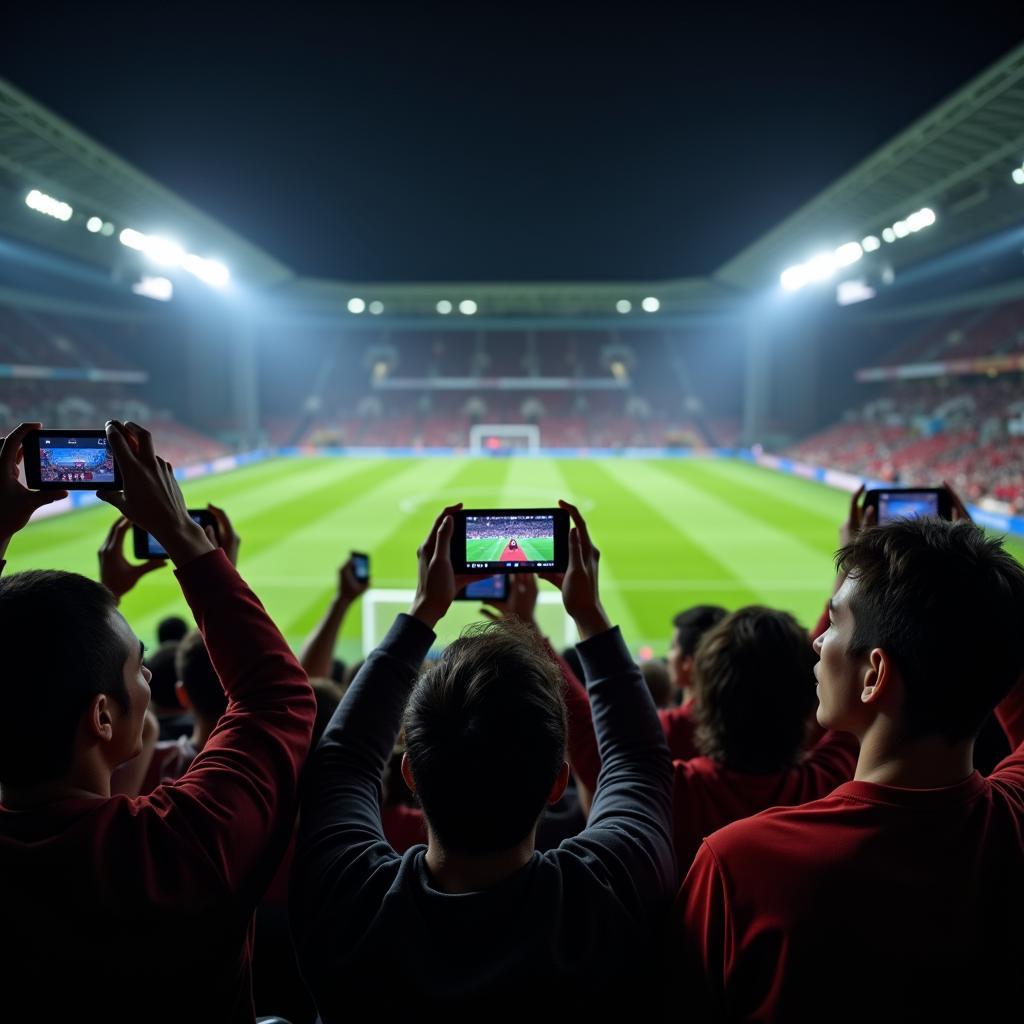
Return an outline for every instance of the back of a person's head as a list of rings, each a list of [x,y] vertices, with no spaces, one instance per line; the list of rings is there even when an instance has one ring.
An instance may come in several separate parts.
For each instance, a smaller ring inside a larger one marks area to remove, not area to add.
[[[681,656],[693,656],[701,639],[707,631],[724,619],[728,613],[724,607],[713,605],[703,604],[690,607],[679,613],[672,619]]]
[[[783,769],[794,763],[802,747],[811,710],[816,704],[813,669],[817,659],[807,633],[789,613],[758,606],[747,606],[728,615],[705,634],[695,653],[696,743],[700,752],[733,770],[750,773],[769,773]]]
[[[1024,672],[1024,569],[996,539],[989,539],[974,523],[922,518],[865,530],[837,554],[838,567],[851,578],[850,608],[855,628],[847,653],[857,657],[879,647],[891,657],[903,680],[905,692],[901,723],[907,737],[939,735],[952,742],[975,735],[988,715]]]
[[[177,698],[175,686],[178,679],[176,664],[176,653],[178,645],[176,642],[166,642],[146,656],[145,663],[151,674],[150,685],[152,703],[162,710],[182,710]]]
[[[413,690],[405,714],[405,738],[416,789],[427,820],[442,846],[453,852],[481,855],[510,849],[523,841],[536,824],[565,759],[567,724],[560,671],[530,628],[503,620],[470,628],[424,671]]]
[[[158,644],[173,643],[179,642],[187,635],[189,628],[185,620],[179,616],[169,616],[159,622],[156,633]]]
[[[29,786],[59,777],[71,767],[75,735],[81,718],[95,694],[107,693],[125,709],[129,706],[123,668],[129,654],[112,621],[117,606],[111,593],[99,583],[76,574],[57,571],[28,571],[0,578],[0,646],[3,650],[3,713],[0,717],[0,785]]]
[[[214,669],[201,634],[197,629],[185,637],[178,646],[175,658],[178,679],[182,684],[194,711],[211,721],[216,721],[227,708],[227,697],[219,678]]]
[[[673,691],[671,679],[668,668],[662,660],[656,659],[642,661],[639,667],[656,708],[667,708],[671,704]]]

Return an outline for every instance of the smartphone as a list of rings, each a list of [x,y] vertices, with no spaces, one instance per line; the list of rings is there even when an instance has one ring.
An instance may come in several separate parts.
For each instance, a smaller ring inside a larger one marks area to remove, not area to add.
[[[468,584],[455,595],[455,600],[473,600],[504,601],[508,599],[509,589],[509,574],[495,574]]]
[[[362,583],[370,580],[370,559],[367,554],[353,551],[351,557],[353,564],[353,572],[356,580]]]
[[[122,490],[122,479],[112,451],[109,447],[105,429],[83,430],[39,429],[26,435],[23,445],[25,476],[28,487],[37,490]]]
[[[167,554],[165,549],[154,536],[137,525],[133,525],[133,544],[135,557],[139,559],[166,558]],[[215,517],[206,509],[188,509],[188,515],[201,527],[211,526],[219,543],[219,534]]]
[[[864,507],[874,506],[876,510],[876,522],[880,527],[899,519],[910,519],[926,516],[937,517],[948,520],[952,518],[952,507],[949,492],[944,488],[893,488],[869,490],[865,495]]]
[[[454,529],[451,544],[451,558],[455,574],[489,574],[518,572],[564,572],[568,564],[569,514],[562,508],[463,509],[454,513]]]

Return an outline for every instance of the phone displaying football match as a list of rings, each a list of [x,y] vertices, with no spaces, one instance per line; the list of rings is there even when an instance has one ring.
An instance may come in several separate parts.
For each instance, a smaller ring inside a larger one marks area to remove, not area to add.
[[[113,453],[108,446],[105,430],[45,430],[32,431],[26,438],[23,446],[26,481],[29,487],[36,489],[96,490],[120,489],[121,482]]]
[[[565,572],[568,556],[568,515],[562,508],[538,509],[461,510],[457,515],[452,547],[453,566],[456,572],[485,574],[519,572]]]

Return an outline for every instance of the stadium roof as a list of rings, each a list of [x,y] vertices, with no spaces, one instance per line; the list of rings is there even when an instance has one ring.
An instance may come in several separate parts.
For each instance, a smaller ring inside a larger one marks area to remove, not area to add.
[[[936,211],[942,230],[926,231],[884,248],[884,255],[895,268],[956,248],[971,240],[1022,222],[1022,190],[1013,184],[1010,171],[1024,159],[1024,50],[1022,44],[886,144],[768,233],[729,261],[712,276],[719,282],[745,291],[774,284],[783,269],[825,249],[880,231],[926,205]]]
[[[630,303],[629,316],[620,317],[621,326],[653,326],[677,316],[717,315],[734,307],[739,296],[776,287],[781,270],[818,252],[875,233],[924,205],[937,212],[939,227],[902,239],[877,253],[896,269],[959,247],[969,241],[1021,222],[1024,191],[1011,182],[1010,171],[1024,156],[1024,44],[1003,58],[861,163],[771,231],[707,277],[644,283],[554,283],[358,284],[296,277],[283,263],[202,212],[0,79],[0,197],[0,232],[110,270],[126,257],[116,238],[86,231],[85,218],[96,215],[120,228],[171,233],[195,252],[225,261],[235,279],[260,289],[272,289],[286,309],[336,316],[345,312],[351,299],[381,303],[388,319],[441,326],[437,303],[473,301],[477,317],[445,317],[446,325],[486,326],[486,318],[605,320],[615,314],[617,304]],[[68,225],[37,214],[25,207],[25,193],[35,187],[73,205],[76,215]],[[645,316],[643,299],[658,298],[657,316]]]

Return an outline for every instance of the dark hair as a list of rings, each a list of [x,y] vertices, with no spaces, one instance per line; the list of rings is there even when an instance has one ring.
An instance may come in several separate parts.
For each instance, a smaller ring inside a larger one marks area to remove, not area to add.
[[[177,643],[164,643],[155,651],[148,655],[144,661],[151,674],[150,686],[152,703],[162,709],[181,709],[176,693],[175,685],[178,679],[176,660]]]
[[[704,604],[693,606],[677,614],[673,619],[673,625],[677,634],[678,645],[683,656],[693,656],[699,642],[706,632],[725,618],[728,613],[726,609],[720,606]]]
[[[124,710],[130,706],[123,672],[128,653],[111,620],[117,609],[114,597],[104,586],[83,576],[59,571],[27,571],[0,578],[0,647],[3,651],[3,711],[0,715],[0,785],[27,786],[55,779],[70,769],[75,736],[82,716],[97,693],[110,695]]]
[[[447,850],[477,855],[510,849],[522,841],[535,826],[565,758],[567,723],[560,671],[532,630],[521,624],[503,621],[470,627],[421,676],[413,690],[405,714],[406,743],[417,792],[430,827]]]
[[[922,518],[864,530],[837,554],[837,566],[856,583],[849,601],[855,627],[848,652],[855,657],[880,647],[898,667],[906,689],[901,722],[908,736],[941,735],[951,743],[977,734],[988,714],[1024,673],[1024,569],[1002,546],[1000,539],[988,539],[974,523]]]
[[[218,719],[227,708],[227,696],[210,660],[202,635],[198,630],[193,630],[178,646],[175,657],[177,674],[196,713],[212,720]]]
[[[188,625],[184,619],[179,616],[169,616],[159,622],[156,633],[158,644],[162,644],[170,642],[180,642],[188,634]]]
[[[656,708],[664,708],[670,705],[672,697],[672,684],[666,664],[660,659],[650,659],[641,663],[639,667]]]
[[[748,606],[730,614],[705,634],[696,651],[694,662],[696,742],[701,753],[738,772],[765,774],[778,771],[794,763],[802,747],[808,718],[816,703],[813,668],[817,659],[806,631],[787,613],[759,606]]]

